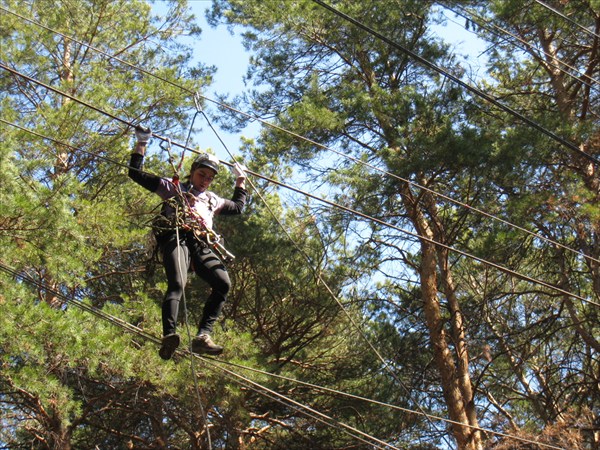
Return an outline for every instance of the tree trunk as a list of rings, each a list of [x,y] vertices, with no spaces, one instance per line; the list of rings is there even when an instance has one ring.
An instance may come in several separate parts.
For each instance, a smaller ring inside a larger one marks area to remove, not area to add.
[[[464,326],[464,320],[458,299],[456,293],[453,278],[448,266],[448,250],[440,249],[438,254],[442,283],[445,288],[445,294],[451,314],[450,319],[451,334],[455,351],[455,355],[457,362],[457,382],[463,398],[463,401],[469,425],[475,427],[479,427],[471,379],[469,372],[469,355],[466,340],[466,334]],[[481,436],[479,431],[471,428],[473,442],[478,442],[476,449],[481,447]]]
[[[453,300],[449,300],[453,313],[451,318],[453,333],[459,342],[455,343],[458,360],[458,364],[449,345],[449,338],[444,326],[438,288],[438,253],[435,245],[429,241],[434,239],[432,228],[419,208],[409,189],[405,185],[403,198],[408,212],[419,235],[426,239],[421,239],[421,257],[420,274],[422,297],[426,321],[435,362],[439,372],[444,396],[451,420],[464,424],[469,426],[452,425],[452,432],[460,449],[469,450],[480,450],[482,446],[480,433],[470,426],[478,426],[468,367],[468,356],[464,341],[464,331],[462,319],[456,298],[452,294]],[[445,282],[451,283],[451,278],[446,270]]]
[[[59,75],[61,82],[71,84],[74,78],[71,60],[71,51],[72,43],[68,38],[64,38],[64,45],[62,63],[62,69]],[[60,148],[61,146],[57,150],[57,155],[54,170],[54,177],[58,176],[67,172],[68,168],[68,159],[69,155],[64,148]],[[61,99],[61,105],[65,105],[69,103],[70,99],[64,96]]]

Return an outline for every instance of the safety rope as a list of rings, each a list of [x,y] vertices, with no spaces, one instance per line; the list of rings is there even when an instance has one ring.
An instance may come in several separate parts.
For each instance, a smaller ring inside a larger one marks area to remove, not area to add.
[[[169,218],[162,216],[163,222],[172,225],[166,229],[175,232],[177,251],[176,250],[177,268],[180,280],[184,280],[184,269],[182,265],[181,231],[185,232],[185,240],[190,234],[201,243],[205,242],[224,261],[229,263],[232,259],[227,251],[221,251],[222,246],[219,246],[220,237],[212,230],[207,227],[206,222],[192,207],[186,194],[182,190],[180,182],[180,171],[183,165],[185,154],[185,149],[188,145],[195,121],[199,110],[197,98],[193,96],[197,111],[191,122],[185,144],[177,167],[172,152],[171,138],[161,142],[160,147],[167,152],[168,160],[173,170],[173,176],[171,182],[174,186],[177,193],[175,197],[163,201],[174,210],[174,216]],[[208,418],[202,403],[197,375],[195,367],[195,358],[190,358],[190,367],[197,399],[202,415],[207,438],[208,450],[212,450],[212,443]],[[190,325],[185,289],[183,285],[182,294],[182,304],[184,312],[184,320],[188,343],[193,341]]]
[[[208,449],[212,450],[212,443],[208,418],[203,405],[195,365],[195,358],[191,357],[190,360],[190,367],[192,374],[195,392],[203,420],[203,424],[205,428],[207,437]],[[186,333],[188,338],[188,342],[192,343],[192,334],[190,328],[188,311],[185,290],[185,286],[183,286],[182,293],[182,301],[184,313],[184,318]],[[179,273],[179,279],[184,281],[184,269],[181,265],[182,253],[180,238],[179,229],[177,227],[175,231],[176,235],[177,255],[177,269]]]
[[[220,366],[228,365],[275,378],[292,382],[326,392],[351,398],[416,415],[423,415],[421,412],[385,403],[317,385],[281,375],[233,363],[194,354],[188,351],[177,350],[176,352],[179,356],[186,357],[198,358],[210,367],[232,375],[231,379],[239,383],[239,380],[249,381],[248,388],[262,395],[269,389],[232,371],[226,371]],[[0,270],[30,285],[54,295],[67,303],[72,305],[130,333],[137,335],[154,344],[161,342],[159,338],[135,326],[92,305],[68,296],[61,292],[49,287],[45,284],[35,279],[21,270],[17,270],[0,261]],[[532,440],[458,422],[438,416],[429,415],[430,418],[444,422],[450,425],[454,425],[477,430],[499,436],[505,437],[555,450],[564,450],[563,448]],[[286,400],[289,398],[272,390],[271,392],[280,398]],[[262,391],[251,386],[259,387]]]
[[[591,162],[600,166],[600,160],[584,151],[572,142],[546,128],[510,107],[502,103],[490,95],[471,85],[407,48],[399,44],[382,34],[369,27],[365,24],[321,0],[311,0],[315,3],[380,40],[402,52],[414,59],[424,66],[435,71],[470,92],[482,98],[507,113],[519,119],[531,127],[537,130]]]
[[[91,45],[43,24],[37,21],[0,6],[0,10],[7,12],[22,20],[30,23],[92,50],[99,54],[116,61],[133,69],[205,100],[251,120],[256,121],[266,126],[282,132],[322,149],[327,150],[347,159],[376,171],[383,175],[392,177],[424,191],[428,192],[435,196],[451,202],[459,206],[487,217],[509,226],[534,237],[595,262],[600,262],[598,259],[537,233],[503,219],[429,188],[413,181],[384,170],[350,155],[331,148],[265,120],[259,117],[237,109],[227,104],[202,95],[159,75],[106,52]]]
[[[170,226],[167,231],[175,232],[177,251],[176,249],[177,268],[180,280],[184,280],[184,269],[182,265],[181,231],[185,232],[184,240],[188,238],[190,230],[193,237],[200,242],[205,242],[224,262],[230,262],[233,256],[219,244],[220,238],[215,232],[207,227],[206,222],[192,207],[186,194],[182,190],[180,182],[180,171],[183,165],[185,154],[185,149],[188,145],[198,111],[198,103],[195,95],[194,98],[197,111],[191,122],[185,144],[178,164],[176,167],[172,151],[171,139],[160,142],[160,147],[167,152],[168,160],[173,170],[172,182],[178,195],[163,201],[174,210],[174,216],[169,218],[161,216]],[[195,358],[190,358],[190,367],[197,399],[203,419],[203,424],[206,432],[208,449],[212,450],[212,443],[208,418],[203,405],[195,365]],[[192,342],[193,338],[191,330],[185,289],[183,285],[182,294],[182,303],[184,314],[184,321],[188,342]]]
[[[200,104],[200,99],[198,93],[194,93],[193,98],[196,111],[191,121],[185,143],[177,166],[174,165],[174,161],[173,157],[171,153],[171,142],[169,138],[168,147],[169,160],[174,172],[174,180],[179,181],[179,173],[183,165],[186,149],[188,149],[189,143],[193,129],[195,121],[198,115],[202,112]],[[162,149],[162,142],[161,147]]]

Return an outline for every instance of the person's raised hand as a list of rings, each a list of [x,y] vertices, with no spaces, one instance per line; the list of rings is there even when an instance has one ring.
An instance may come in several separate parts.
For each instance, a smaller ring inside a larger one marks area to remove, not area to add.
[[[150,128],[141,126],[142,125],[137,125],[135,129],[135,133],[137,141],[142,144],[147,144],[152,136],[152,132]]]

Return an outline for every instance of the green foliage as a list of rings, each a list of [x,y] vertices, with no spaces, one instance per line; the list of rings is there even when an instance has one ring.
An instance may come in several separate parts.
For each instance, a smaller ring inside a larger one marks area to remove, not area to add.
[[[555,140],[526,125],[521,119],[497,111],[481,98],[470,98],[413,62],[409,57],[311,2],[296,2],[290,8],[277,8],[277,2],[219,1],[213,3],[211,19],[244,26],[247,47],[256,51],[248,78],[261,87],[248,104],[268,115],[276,104],[278,125],[319,143],[305,142],[278,130],[265,130],[259,142],[270,157],[293,163],[318,189],[332,193],[336,201],[419,235],[429,228],[435,240],[551,284],[597,296],[597,213],[598,187],[596,170]],[[339,239],[340,246],[353,267],[344,271],[366,289],[351,288],[352,298],[367,298],[363,312],[370,311],[376,326],[405,359],[414,359],[410,348],[432,345],[425,337],[443,328],[447,335],[448,348],[459,356],[456,332],[465,332],[471,348],[472,372],[479,381],[477,397],[485,403],[485,393],[497,379],[507,388],[495,397],[507,400],[484,420],[494,425],[498,416],[515,417],[514,425],[546,426],[561,415],[559,409],[548,407],[554,401],[567,405],[559,382],[578,377],[597,379],[586,367],[597,367],[597,340],[589,334],[596,329],[589,312],[545,289],[492,270],[488,266],[438,249],[440,323],[427,330],[422,307],[409,308],[423,293],[412,289],[412,283],[423,282],[420,246],[398,230],[349,217],[344,213],[313,207],[321,223],[318,228]],[[488,77],[481,82],[480,89],[546,129],[598,156],[597,129],[593,112],[598,105],[597,92],[552,63],[559,60],[580,73],[597,73],[589,34],[565,26],[564,18],[540,5],[524,8],[521,1],[469,2],[470,7],[497,28],[478,27],[479,34],[490,41]],[[401,8],[374,2],[336,2],[335,7],[441,67],[451,67],[455,61],[445,45],[427,35],[429,4],[403,1]],[[597,17],[588,3],[561,5],[560,11],[592,30]],[[425,373],[429,404],[434,408],[448,400],[434,394],[439,380],[425,360],[415,360],[415,373]],[[407,184],[406,178],[499,217],[499,222]],[[537,390],[519,381],[530,377],[549,381]],[[497,31],[505,29],[528,44],[515,52],[516,41]],[[534,361],[521,369],[504,356],[513,353],[518,361]],[[460,330],[450,325],[459,312],[467,320]],[[567,253],[544,238],[575,249],[579,254]],[[366,163],[393,174],[367,173]],[[541,238],[525,234],[511,223],[540,234]],[[440,377],[452,377],[447,366],[438,368]],[[458,297],[460,310],[452,310],[451,296]],[[523,394],[511,403],[509,390]],[[514,328],[515,340],[501,341]],[[587,324],[572,336],[579,320]],[[556,350],[559,362],[548,357]]]
[[[204,409],[208,417],[213,448],[366,448],[334,423],[327,425],[264,391],[272,390],[399,447],[421,449],[448,444],[456,429],[424,419],[424,412],[446,417],[453,406],[445,380],[458,383],[455,366],[467,364],[466,383],[473,390],[479,423],[496,431],[553,436],[565,428],[553,423],[592,423],[598,397],[598,312],[593,303],[584,303],[447,250],[447,245],[594,300],[599,295],[598,186],[596,169],[545,135],[467,95],[402,52],[309,1],[214,0],[209,16],[211,23],[243,26],[245,45],[254,52],[247,79],[259,87],[247,97],[255,113],[317,143],[304,141],[279,130],[265,129],[256,141],[246,140],[241,151],[257,173],[292,184],[375,218],[377,222],[285,194],[265,180],[255,180],[245,215],[215,223],[237,260],[228,267],[234,285],[214,337],[227,348],[222,358],[190,358],[182,352],[166,363],[157,356],[157,345],[144,336],[159,336],[164,276],[149,247],[148,227],[160,200],[127,180],[125,170],[131,147],[131,130],[118,120],[7,73],[0,73],[3,144],[0,156],[0,261],[22,276],[0,273],[0,403],[3,415],[1,444],[42,448],[206,448]],[[179,44],[178,36],[200,34],[185,1],[168,1],[169,12],[157,18],[147,1],[3,1],[1,5],[78,40],[69,39],[4,12],[0,19],[0,58],[16,69],[126,121],[150,125],[155,132],[183,141],[195,108],[189,93],[203,90],[215,69],[192,63],[191,49]],[[489,41],[489,72],[480,89],[597,156],[597,93],[578,80],[557,72],[539,49],[556,50],[554,57],[597,78],[587,34],[572,31],[559,16],[538,4],[524,9],[521,1],[468,2],[468,8],[534,45],[516,53],[513,42],[478,25],[477,32]],[[431,35],[429,26],[439,18],[429,2],[333,2],[339,9],[431,61],[463,75],[448,45]],[[192,277],[180,315],[181,351],[187,349],[208,292],[206,284]],[[561,11],[590,29],[598,9],[596,2],[566,2]],[[153,142],[144,169],[157,174],[170,174],[172,169]],[[444,244],[435,248],[437,271],[428,278],[423,274],[427,235]],[[87,42],[164,78],[160,81],[76,42]],[[435,190],[503,219],[498,221],[431,193]],[[214,190],[226,198],[234,180],[225,174],[214,181]],[[432,325],[427,282],[432,282],[439,321]],[[449,358],[440,363],[437,345],[444,345]],[[466,342],[469,360],[459,360]],[[525,234],[511,223],[540,235]]]

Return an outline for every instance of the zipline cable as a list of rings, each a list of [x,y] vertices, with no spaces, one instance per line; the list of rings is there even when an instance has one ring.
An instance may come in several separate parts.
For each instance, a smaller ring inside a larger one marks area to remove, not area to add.
[[[11,268],[0,261],[0,269],[27,283],[35,286],[60,298],[64,301],[109,322],[156,344],[160,344],[160,339],[116,317],[102,311],[81,301],[75,300],[66,296],[58,291],[47,286],[31,277]],[[293,401],[294,405],[302,412],[302,408],[309,410],[312,409],[295,401]],[[178,350],[177,353],[185,356],[189,355],[196,356],[188,352],[183,352]],[[278,397],[288,400],[288,398],[282,394],[276,393]],[[255,382],[251,383],[268,391],[268,389]],[[320,412],[320,416],[329,417]],[[328,418],[335,422],[336,419]],[[332,425],[322,421],[331,427]],[[349,434],[348,431],[344,431]],[[368,436],[366,433],[362,433]]]
[[[526,49],[531,49],[540,52],[546,57],[553,61],[557,61],[559,64],[545,60],[545,63],[553,67],[557,70],[578,81],[591,89],[599,91],[598,85],[600,85],[600,81],[580,71],[580,70],[554,55],[549,54],[546,50],[534,48],[531,44],[524,39],[508,30],[497,25],[463,6],[458,4],[452,6],[458,8],[461,12],[455,10],[444,1],[437,2],[445,9],[456,15],[472,22],[478,26],[487,30],[491,33],[499,37],[503,34],[511,37],[519,42],[522,46],[517,45],[513,42],[510,44],[524,51],[529,51]],[[577,73],[576,75],[564,69],[563,66]],[[588,78],[590,81],[583,79]]]
[[[283,405],[284,407],[292,409],[307,417],[311,418],[316,421],[320,422],[331,428],[341,431],[349,435],[355,439],[375,448],[380,449],[384,448],[399,449],[391,444],[383,443],[381,445],[365,438],[349,432],[336,424],[329,423],[328,421],[319,416],[322,413],[316,414],[301,409],[292,404],[287,403],[278,397],[282,394],[271,395],[273,391],[262,386],[258,388],[254,386],[254,382],[248,381],[244,381],[242,376],[233,372],[230,373],[219,367],[220,370],[224,372],[226,377],[234,382],[243,386],[263,396]],[[205,365],[212,366],[214,370],[217,366],[208,362],[205,360]],[[309,442],[311,441],[305,436],[301,435]],[[343,424],[343,422],[338,423]]]
[[[545,8],[572,24],[573,24],[579,28],[595,38],[600,39],[600,35],[590,30],[564,14],[551,6],[540,0],[534,0],[536,3]]]
[[[331,427],[331,425],[325,420],[336,420],[312,408],[302,404],[294,400],[244,377],[230,370],[212,363],[212,367],[217,367],[222,371],[238,378],[242,378],[247,382],[254,386],[260,386],[260,390],[272,395],[286,398],[288,408],[290,405],[294,410],[298,406],[302,408],[300,412],[304,413],[307,411],[317,420]],[[344,423],[344,422],[336,421],[340,426],[345,429],[361,436],[361,437],[351,434],[354,437],[365,443],[372,445],[377,444],[377,448],[383,448],[398,449],[398,447],[381,440]],[[208,361],[205,357],[205,364],[210,365]]]
[[[321,0],[312,0],[313,2],[335,14],[344,20],[351,23],[371,35],[402,52],[408,55],[426,67],[431,69],[459,85],[465,89],[491,103],[505,112],[519,119],[528,125],[537,130],[595,164],[600,166],[600,160],[593,156],[585,152],[573,143],[553,132],[549,130],[515,110],[492,97],[481,90],[467,83],[409,49],[397,43],[359,21]]]
[[[310,417],[313,417],[331,427],[336,427],[355,438],[369,444],[377,443],[384,447],[377,448],[387,448],[396,449],[398,448],[381,440],[333,418],[310,407],[274,391],[230,370],[218,367],[213,362],[210,366],[244,381],[251,384],[256,392],[260,394],[266,392],[277,397],[281,400],[285,401],[287,405],[302,413],[308,412]],[[0,269],[12,275],[16,278],[28,284],[33,285],[62,299],[62,300],[113,324],[152,342],[160,344],[161,340],[157,337],[110,314],[106,313],[91,305],[87,305],[83,302],[69,297],[29,276],[12,268],[0,261]],[[184,356],[202,358],[188,351],[184,352],[178,349],[177,353]]]
[[[36,84],[55,93],[70,99],[86,107],[125,125],[129,128],[135,128],[135,124],[119,117],[109,112],[94,106],[87,102],[67,93],[29,76],[0,62],[0,68],[1,68],[32,83]],[[156,133],[152,132],[152,136],[166,142],[171,142],[171,140]],[[191,148],[176,142],[171,143],[174,145],[184,149],[198,153],[198,152]]]
[[[44,83],[7,66],[0,62],[0,67],[35,84],[39,85],[60,95],[64,96],[93,110],[107,116],[132,128],[136,127],[132,123],[100,109],[76,97]],[[587,258],[591,258],[596,261],[600,262],[599,260],[586,255],[557,242],[551,241],[552,243],[575,252]],[[194,149],[176,142],[171,143],[174,145],[197,154],[200,153]],[[522,227],[517,228],[542,239],[547,239]],[[153,136],[163,141],[171,142],[169,139],[152,132]],[[489,217],[495,217],[488,213],[480,212]],[[415,185],[409,181],[396,176],[397,178]],[[418,186],[430,192],[435,192],[430,189]],[[457,201],[445,196],[442,196],[456,203]],[[502,219],[497,218],[497,220],[510,224]],[[471,209],[475,209],[464,204],[461,204]],[[441,196],[443,194],[436,193],[436,195]],[[374,166],[368,165],[374,168]],[[349,158],[354,158],[349,156]]]
[[[313,275],[316,284],[322,284],[357,332],[383,365],[384,369],[388,372],[395,382],[402,387],[408,397],[412,402],[412,397],[411,392],[398,376],[387,360],[380,353],[367,336],[362,327],[358,324],[326,281],[317,270],[310,256],[296,241],[291,235],[280,219],[275,213],[260,191],[254,184],[252,180],[248,180],[252,187],[276,222],[297,251],[301,254],[307,263]],[[230,156],[235,159],[234,156],[211,123],[208,117],[204,114],[207,123]],[[434,422],[429,419],[419,403],[414,401],[416,406],[424,415],[436,432],[441,433],[437,428]],[[451,445],[444,435],[443,439],[450,447]]]
[[[111,324],[121,328],[130,333],[135,334],[155,344],[160,344],[161,340],[157,337],[117,317],[105,312],[94,306],[68,296],[24,273],[11,267],[0,261],[0,269],[16,278],[24,282],[54,295],[62,300]],[[214,368],[220,365],[227,365],[295,383],[326,392],[362,401],[416,415],[423,415],[421,412],[385,403],[306,382],[227,361],[196,355],[188,351],[176,350],[180,356],[198,358],[208,365]],[[531,443],[552,449],[565,450],[562,448],[483,428],[469,425],[433,415],[428,415],[433,419],[459,426],[470,428],[500,436],[515,439],[527,443]],[[283,395],[271,390],[236,373],[219,367],[219,371],[223,371],[237,379],[242,379],[250,382],[259,389],[249,388],[260,394],[269,391],[278,397],[288,399]],[[303,404],[295,403],[302,406],[298,410],[302,413]]]
[[[533,284],[537,284],[561,294],[565,295],[600,308],[600,303],[594,301],[577,294],[570,292],[549,283],[520,273],[511,269],[443,243],[397,226],[378,218],[366,214],[351,208],[317,196],[316,195],[247,169],[248,173],[258,178],[305,196],[324,204],[349,213],[356,216],[408,235],[415,238],[443,248],[496,269],[504,273]],[[230,166],[233,164],[223,161],[220,162],[226,165]],[[187,150],[197,153],[199,151],[189,148]],[[1,122],[10,123],[0,119]]]
[[[411,414],[418,414],[419,412],[414,410],[352,394],[326,387],[317,385],[282,375],[265,371],[229,361],[227,361],[205,357],[203,359],[213,361],[219,365],[229,365],[239,369],[246,370],[297,384],[331,394],[365,402]],[[431,419],[440,421],[455,426],[459,426],[473,430],[489,433],[500,437],[519,440],[525,443],[536,444],[545,447],[560,450],[565,450],[561,447],[557,447],[550,445],[500,432],[495,431],[463,423],[431,414],[426,413]]]
[[[61,292],[49,287],[44,283],[34,278],[22,270],[20,271],[9,266],[0,260],[0,270],[1,270],[28,284],[36,287],[44,291],[52,294],[59,298],[64,302],[70,304],[103,320],[107,320],[113,324],[134,333],[142,336],[156,344],[160,344],[160,339],[150,334],[145,332],[137,327],[117,317],[104,312],[94,306],[67,296]]]
[[[591,261],[600,263],[600,260],[577,250],[503,219],[429,188],[384,170],[343,152],[341,152],[274,124],[256,116],[237,109],[229,105],[200,94],[163,77],[90,45],[42,24],[32,19],[0,6],[0,9],[19,18],[88,48],[108,58],[118,62],[144,74],[157,79],[190,94],[194,95],[197,110],[196,96],[218,106],[274,129],[333,153],[388,176],[399,180],[417,188],[428,192],[437,197],[442,198],[455,204],[482,215],[510,226],[525,233],[583,257]]]
[[[66,147],[72,150],[87,154],[89,156],[100,159],[111,164],[122,167],[126,169],[131,169],[141,171],[141,169],[132,169],[129,165],[105,156],[101,154],[92,152],[81,148],[80,147],[76,147],[56,139],[39,133],[35,131],[21,126],[12,122],[6,120],[0,117],[0,122],[13,127],[20,130],[42,139],[50,141],[58,145]]]

